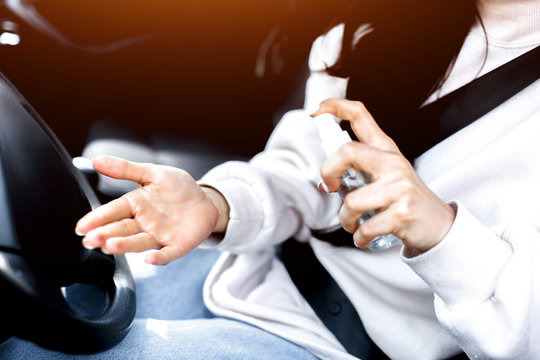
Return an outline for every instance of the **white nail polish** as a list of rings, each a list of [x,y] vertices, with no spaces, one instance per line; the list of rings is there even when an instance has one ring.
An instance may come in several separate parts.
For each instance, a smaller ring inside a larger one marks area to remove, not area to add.
[[[321,180],[320,185],[320,186],[325,193],[330,193],[330,191],[328,187],[323,180],[322,182]]]

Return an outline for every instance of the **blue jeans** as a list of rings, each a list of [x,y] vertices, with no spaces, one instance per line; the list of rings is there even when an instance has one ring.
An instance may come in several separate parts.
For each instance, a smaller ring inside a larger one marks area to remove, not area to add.
[[[215,317],[205,307],[202,300],[202,285],[209,270],[219,255],[217,251],[201,250],[197,249],[183,258],[163,267],[159,267],[143,264],[140,255],[128,255],[132,267],[136,283],[137,299],[137,312],[133,326],[126,338],[113,348],[98,354],[86,355],[70,355],[42,348],[28,341],[16,338],[11,338],[0,345],[0,359],[176,359],[204,360],[219,359],[286,359],[313,360],[317,358],[304,349],[284,339],[248,324],[233,320]]]

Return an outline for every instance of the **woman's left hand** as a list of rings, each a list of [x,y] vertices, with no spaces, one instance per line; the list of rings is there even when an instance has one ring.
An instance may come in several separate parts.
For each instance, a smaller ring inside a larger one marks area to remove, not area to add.
[[[371,174],[373,182],[347,194],[339,214],[340,222],[346,230],[354,234],[353,239],[358,247],[366,248],[371,240],[377,236],[391,233],[401,238],[406,248],[407,254],[411,256],[428,250],[440,242],[449,230],[455,218],[455,210],[431,191],[418,175],[408,160],[402,155],[394,142],[379,127],[371,115],[362,103],[340,99],[329,99],[321,103],[319,110],[311,116],[315,116],[325,113],[330,113],[343,120],[349,121],[354,132],[359,140],[344,144],[337,153],[327,159],[321,168],[322,178],[329,191],[337,191],[340,185],[340,179],[344,172],[351,167]],[[362,214],[377,209],[379,213],[358,226],[358,220]]]

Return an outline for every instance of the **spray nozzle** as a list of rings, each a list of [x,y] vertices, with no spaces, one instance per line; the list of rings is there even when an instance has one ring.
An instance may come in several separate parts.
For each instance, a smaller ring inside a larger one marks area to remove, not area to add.
[[[331,155],[335,152],[344,144],[352,140],[347,132],[347,131],[341,129],[337,121],[337,118],[330,114],[325,113],[320,115],[319,115],[314,118],[322,143],[321,144],[325,152],[327,157]]]

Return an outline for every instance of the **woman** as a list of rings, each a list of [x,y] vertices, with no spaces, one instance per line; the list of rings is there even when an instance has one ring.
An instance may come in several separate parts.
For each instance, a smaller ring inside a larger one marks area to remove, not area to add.
[[[86,215],[76,226],[85,246],[120,253],[159,249],[146,255],[148,264],[166,264],[200,246],[225,250],[207,277],[204,288],[205,303],[214,314],[248,323],[295,343],[321,359],[353,359],[323,324],[292,283],[284,267],[274,254],[273,246],[291,237],[310,244],[317,257],[354,305],[370,338],[388,357],[398,359],[441,359],[465,352],[470,358],[540,358],[539,331],[540,304],[539,267],[534,265],[540,260],[540,223],[534,206],[540,199],[538,167],[534,166],[540,156],[537,138],[540,121],[540,85],[538,81],[469,126],[413,158],[399,144],[408,144],[423,129],[414,129],[414,111],[540,44],[540,0],[501,1],[479,0],[435,3],[426,1],[358,5],[344,17],[348,26],[338,25],[314,42],[310,58],[311,76],[307,83],[305,109],[287,113],[274,130],[265,150],[248,163],[232,162],[216,167],[197,182],[181,170],[105,157],[94,158],[94,167],[105,175],[139,182],[142,187]],[[358,141],[347,144],[325,161],[312,116],[328,112],[350,123]],[[333,192],[338,188],[341,175],[349,166],[372,174],[373,183],[348,194],[343,203],[337,195],[320,192],[317,187]],[[340,222],[360,249],[333,246],[314,237],[311,230],[330,228]],[[395,233],[404,244],[380,253],[363,250],[374,236]],[[380,213],[358,227],[357,221],[363,212],[378,209]]]

